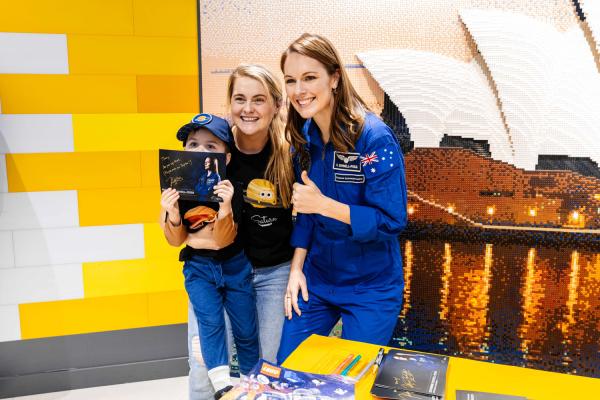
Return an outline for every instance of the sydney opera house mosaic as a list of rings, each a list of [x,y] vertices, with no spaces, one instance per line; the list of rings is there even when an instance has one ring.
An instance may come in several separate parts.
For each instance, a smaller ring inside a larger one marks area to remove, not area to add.
[[[495,362],[600,377],[600,131],[600,2],[593,0],[548,0],[514,1],[474,0],[413,2],[407,1],[377,1],[366,7],[364,2],[324,3],[307,0],[288,4],[272,1],[200,2],[203,109],[225,113],[225,99],[212,93],[223,93],[227,75],[240,62],[259,62],[278,72],[279,55],[288,43],[304,31],[320,33],[332,39],[343,55],[350,78],[366,101],[395,130],[404,150],[409,194],[409,227],[400,239],[404,257],[406,289],[394,339],[395,345]]]

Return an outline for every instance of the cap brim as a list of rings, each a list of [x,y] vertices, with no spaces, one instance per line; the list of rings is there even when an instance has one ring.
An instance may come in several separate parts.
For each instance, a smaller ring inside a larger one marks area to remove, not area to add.
[[[225,140],[214,131],[211,127],[207,125],[203,125],[196,123],[188,123],[180,128],[177,133],[177,139],[181,141],[186,141],[190,133],[194,132],[200,129],[204,129],[208,130],[212,134],[220,140],[227,144],[233,143],[233,136],[230,132],[230,140]]]
[[[178,131],[176,135],[177,139],[181,141],[186,141],[190,133],[202,128],[202,125],[200,125],[196,123],[188,123],[184,125],[178,130]]]

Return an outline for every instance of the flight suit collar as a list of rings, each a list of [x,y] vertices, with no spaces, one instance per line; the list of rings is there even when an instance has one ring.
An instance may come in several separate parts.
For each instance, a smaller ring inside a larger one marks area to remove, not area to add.
[[[324,144],[321,137],[319,129],[316,123],[313,119],[307,119],[303,127],[303,134],[309,148],[312,144],[313,145],[319,148],[323,148]]]

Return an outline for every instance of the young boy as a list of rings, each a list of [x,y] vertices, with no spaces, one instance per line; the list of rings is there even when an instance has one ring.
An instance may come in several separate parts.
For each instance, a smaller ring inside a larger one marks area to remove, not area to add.
[[[207,367],[209,377],[216,393],[214,398],[219,398],[231,387],[223,307],[229,316],[237,350],[241,374],[247,374],[258,361],[259,355],[255,299],[252,284],[252,268],[243,251],[243,245],[236,238],[236,221],[240,217],[242,204],[241,193],[235,193],[232,184],[226,179],[214,185],[214,193],[222,199],[222,203],[202,203],[179,200],[179,193],[171,188],[164,191],[161,197],[161,214],[160,219],[167,241],[174,247],[186,243],[180,254],[180,261],[184,261],[185,286],[198,321],[202,355]],[[185,151],[225,153],[228,164],[231,157],[229,146],[234,146],[233,137],[227,121],[211,114],[198,114],[191,122],[181,127],[177,133],[177,138],[182,141]],[[207,221],[203,227],[196,226],[203,221]],[[219,211],[206,217],[211,210]]]

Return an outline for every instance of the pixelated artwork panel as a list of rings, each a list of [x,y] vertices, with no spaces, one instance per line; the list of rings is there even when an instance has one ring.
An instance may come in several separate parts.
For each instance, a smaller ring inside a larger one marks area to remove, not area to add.
[[[579,11],[583,17],[582,19],[587,23],[587,26],[591,32],[595,46],[596,50],[596,54],[595,54],[597,62],[599,62],[598,57],[599,52],[600,54],[600,2],[592,0],[576,0],[575,3],[579,5]]]
[[[595,65],[593,54],[580,27],[576,25],[563,32],[558,31],[553,25],[517,13],[492,10],[462,10],[459,15],[473,37],[492,74],[509,128],[513,132],[517,165],[529,169],[535,169],[538,154],[561,154],[591,158],[596,163],[600,162],[600,112],[600,77]]]
[[[319,33],[329,38],[339,50],[354,86],[370,107],[395,131],[404,152],[409,199],[409,226],[399,240],[403,254],[405,283],[404,301],[391,345],[494,362],[600,378],[600,167],[600,78],[597,43],[596,1],[547,0],[515,1],[494,0],[410,1],[281,2],[248,0],[244,1],[199,1],[203,104],[204,111],[226,114],[225,86],[229,73],[241,62],[263,63],[280,77],[279,58],[286,46],[303,32]]]

